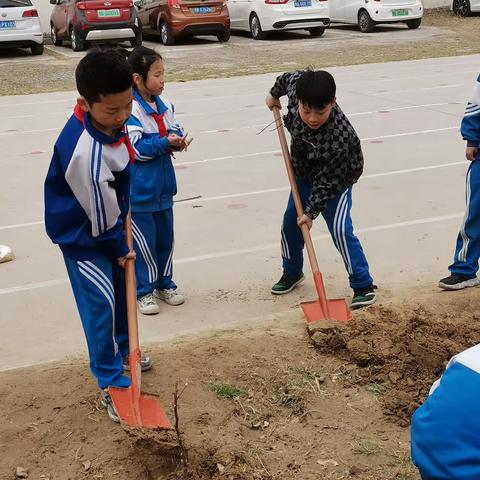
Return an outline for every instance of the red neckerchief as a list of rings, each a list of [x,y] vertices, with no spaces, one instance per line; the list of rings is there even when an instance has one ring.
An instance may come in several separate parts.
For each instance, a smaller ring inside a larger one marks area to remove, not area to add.
[[[155,121],[158,127],[159,133],[161,137],[165,137],[168,136],[168,132],[165,125],[164,120],[164,114],[153,113],[151,114]]]

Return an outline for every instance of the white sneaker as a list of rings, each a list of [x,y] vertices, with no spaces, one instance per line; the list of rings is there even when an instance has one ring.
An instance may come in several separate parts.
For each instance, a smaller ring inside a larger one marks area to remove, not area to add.
[[[8,262],[11,261],[15,258],[13,253],[10,247],[4,245],[0,245],[0,263]]]
[[[161,290],[155,289],[153,293],[154,297],[158,298],[158,299],[162,300],[169,305],[174,306],[182,305],[185,301],[185,297],[180,293],[173,289],[163,289]]]
[[[147,294],[137,300],[139,311],[143,314],[148,315],[152,315],[160,313],[160,309],[154,298],[152,294]]]

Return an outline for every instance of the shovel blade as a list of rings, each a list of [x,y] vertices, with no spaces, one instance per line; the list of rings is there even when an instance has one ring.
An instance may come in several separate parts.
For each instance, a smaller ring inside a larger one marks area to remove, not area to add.
[[[152,394],[144,393],[136,394],[132,388],[120,388],[110,387],[109,392],[115,407],[122,423],[126,424],[132,428],[167,429],[173,428],[164,411],[158,396]]]
[[[317,322],[326,320],[342,322],[344,323],[350,320],[352,317],[350,310],[345,300],[346,299],[330,299],[326,301],[328,306],[328,315],[323,309],[319,300],[300,303],[306,319],[307,323],[309,327]]]

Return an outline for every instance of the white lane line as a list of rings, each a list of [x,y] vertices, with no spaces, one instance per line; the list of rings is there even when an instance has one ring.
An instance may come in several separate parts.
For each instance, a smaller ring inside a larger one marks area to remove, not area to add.
[[[356,232],[361,234],[398,229],[412,226],[439,223],[464,217],[464,212],[452,214],[393,223],[360,228],[356,229]],[[279,248],[279,243],[275,242],[251,247],[210,254],[201,255],[177,259],[174,261],[176,265],[183,264],[188,264],[203,261],[212,260],[240,255],[244,255]],[[0,289],[0,295],[4,295],[60,285],[68,284],[68,278],[60,279],[28,284]],[[322,234],[313,237],[313,241],[322,241],[331,238],[330,234]]]
[[[199,204],[207,202],[259,195],[265,194],[276,193],[290,190],[290,186],[284,186],[275,188],[229,194],[186,200],[176,204],[176,208],[183,205],[194,204]],[[468,160],[459,162],[454,162],[443,164],[432,165],[407,169],[371,174],[366,174],[361,177],[362,180],[402,174],[439,169],[444,168],[469,164]],[[0,226],[0,231],[9,230],[34,226],[43,225],[44,221],[37,221],[35,222]]]

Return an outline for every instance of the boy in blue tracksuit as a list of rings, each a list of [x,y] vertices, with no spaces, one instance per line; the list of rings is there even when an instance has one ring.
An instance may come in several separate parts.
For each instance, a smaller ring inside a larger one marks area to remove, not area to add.
[[[336,87],[334,79],[328,72],[308,70],[285,73],[278,77],[266,100],[267,106],[281,108],[280,98],[286,95],[288,99],[287,113],[284,117],[284,123],[291,136],[291,158],[300,194],[304,207],[304,216],[298,219],[292,195],[290,194],[281,229],[281,240],[283,267],[283,275],[270,291],[274,294],[279,295],[288,293],[304,280],[303,269],[303,254],[304,242],[300,226],[304,224],[311,228],[314,220],[321,214],[325,220],[335,245],[343,259],[353,291],[352,310],[373,304],[376,300],[375,290],[368,263],[359,240],[355,234],[350,213],[352,206],[352,186],[357,182],[363,171],[363,156],[360,141],[353,127],[336,102]]]
[[[125,262],[135,258],[135,254],[129,250],[124,231],[124,223],[129,207],[130,162],[134,155],[124,125],[130,114],[132,105],[131,70],[122,54],[109,50],[92,50],[80,62],[76,70],[76,82],[80,96],[74,111],[55,144],[54,152],[45,182],[45,222],[47,233],[54,243],[58,244],[62,252],[87,340],[91,369],[102,391],[102,402],[111,418],[115,421],[119,419],[107,390],[109,386],[128,387],[131,380],[123,374],[129,353],[124,268]],[[142,361],[142,370],[151,368],[151,360],[145,356]]]
[[[142,314],[155,314],[160,311],[156,299],[160,299],[170,305],[181,305],[184,301],[184,296],[178,292],[173,277],[174,226],[173,209],[173,198],[177,191],[176,178],[172,160],[172,150],[182,151],[190,144],[181,127],[175,122],[173,106],[164,98],[160,96],[164,89],[165,69],[162,57],[156,51],[143,47],[138,47],[129,55],[128,60],[133,70],[134,90],[134,98],[132,114],[128,122],[129,135],[136,154],[132,170],[131,196],[133,233],[137,258],[136,267],[138,307]]]
[[[411,429],[411,442],[412,460],[419,470],[423,480],[480,480],[480,401],[480,344],[462,352],[451,359],[441,379],[435,382],[426,401],[413,415]]]
[[[463,139],[467,141],[466,157],[471,163],[468,170],[466,180],[466,212],[457,240],[453,263],[449,267],[451,275],[440,280],[439,287],[445,290],[457,290],[478,285],[480,281],[477,277],[478,265],[480,254],[480,153],[480,74],[475,83],[472,99],[468,102],[461,126],[461,132]]]

